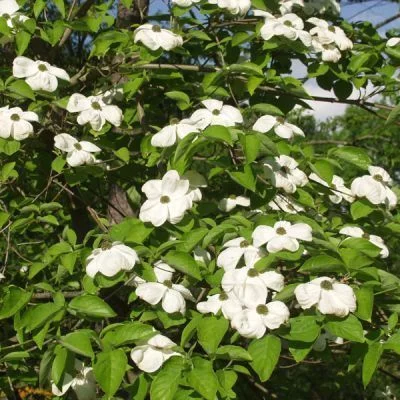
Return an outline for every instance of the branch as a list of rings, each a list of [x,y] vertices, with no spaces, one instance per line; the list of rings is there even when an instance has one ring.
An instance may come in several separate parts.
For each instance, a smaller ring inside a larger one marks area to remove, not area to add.
[[[34,293],[31,298],[36,300],[51,299],[53,298],[54,293],[50,292],[43,292],[39,293]],[[81,291],[67,291],[62,293],[65,298],[72,298],[77,297],[83,294],[85,292]]]
[[[386,19],[376,25],[375,26],[376,29],[378,29],[394,21],[399,18],[400,18],[400,13],[398,13],[394,15],[393,16]]]

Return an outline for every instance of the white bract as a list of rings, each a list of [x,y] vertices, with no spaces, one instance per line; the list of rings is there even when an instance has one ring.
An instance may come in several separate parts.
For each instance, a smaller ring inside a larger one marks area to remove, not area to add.
[[[228,293],[232,292],[235,296],[245,307],[253,307],[265,303],[268,295],[268,289],[278,292],[284,287],[284,277],[280,274],[274,271],[268,271],[261,273],[256,270],[256,269],[248,267],[244,267],[237,269],[231,269],[225,272],[221,282],[221,285],[224,291]]]
[[[122,111],[118,106],[106,104],[102,96],[91,96],[87,97],[78,93],[74,93],[69,99],[66,109],[72,113],[79,113],[77,120],[78,124],[83,125],[89,123],[94,131],[100,131],[106,122],[107,121],[114,126],[120,126],[122,119]]]
[[[34,112],[28,111],[24,111],[18,107],[10,108],[4,107],[0,109],[0,138],[12,138],[16,140],[20,141],[28,137],[33,134],[34,130],[31,122],[38,122],[39,120],[38,115]]]
[[[340,51],[336,46],[335,44],[324,44],[319,41],[318,37],[314,37],[312,40],[312,47],[315,53],[321,53],[322,59],[323,61],[336,63],[340,60],[342,56]]]
[[[268,205],[272,210],[277,211],[282,211],[291,214],[297,214],[298,212],[302,212],[304,211],[304,207],[303,207],[286,196],[285,195],[277,194],[268,204]]]
[[[182,220],[186,211],[192,207],[193,203],[193,191],[190,190],[190,184],[188,179],[181,179],[177,171],[169,170],[161,180],[151,180],[147,182],[142,186],[142,191],[146,194],[147,198],[140,210],[139,217],[143,222],[150,222],[155,226],[160,226],[168,221],[175,225]]]
[[[54,139],[55,143],[55,147],[62,151],[67,152],[67,163],[73,167],[82,165],[87,164],[93,164],[95,160],[93,153],[101,151],[99,147],[90,142],[86,141],[79,141],[75,138],[68,134],[64,133],[55,136]]]
[[[192,201],[196,202],[201,200],[202,198],[202,193],[200,189],[200,188],[204,188],[207,187],[207,182],[206,180],[201,174],[194,170],[188,170],[190,171],[186,171],[182,177],[182,179],[186,179],[189,180],[189,190],[188,195],[191,199]]]
[[[13,76],[17,78],[25,78],[25,82],[34,90],[41,90],[49,92],[54,92],[58,86],[58,78],[69,82],[70,78],[67,72],[63,69],[53,66],[46,62],[38,60],[34,61],[26,57],[20,56],[14,59],[13,64]]]
[[[132,349],[130,356],[139,369],[145,372],[151,373],[156,371],[162,366],[165,361],[174,356],[181,356],[181,354],[172,349],[177,345],[167,337],[161,334],[157,334],[144,343]]]
[[[304,136],[304,132],[300,128],[293,124],[286,122],[283,117],[277,117],[269,115],[264,115],[257,120],[253,126],[253,130],[263,133],[268,133],[272,128],[276,134],[280,137],[286,139],[292,139],[295,135]]]
[[[274,224],[274,227],[263,225],[257,226],[252,235],[254,245],[259,247],[265,244],[268,252],[275,253],[285,249],[295,253],[299,248],[299,240],[306,241],[312,241],[312,228],[308,225],[304,223],[291,224],[290,222],[284,221],[279,221]]]
[[[254,15],[264,17],[265,22],[260,31],[262,38],[267,41],[276,36],[282,36],[292,41],[299,39],[306,46],[310,46],[311,42],[311,37],[309,33],[304,30],[304,23],[302,19],[295,14],[289,13],[277,18],[267,12],[259,10],[254,10]]]
[[[366,175],[354,179],[351,185],[351,190],[353,195],[359,197],[364,197],[369,200],[373,204],[377,205],[380,204],[385,204],[390,209],[396,208],[397,200],[397,195],[389,188],[392,184],[392,180],[387,172],[382,167],[370,166],[368,169],[370,175]]]
[[[327,341],[332,341],[337,344],[343,344],[344,342],[343,338],[335,336],[329,332],[325,332],[321,334],[320,334],[317,339],[314,343],[312,348],[315,351],[321,352],[324,351],[327,345]]]
[[[273,301],[266,304],[260,304],[255,307],[243,310],[235,315],[232,320],[231,323],[232,328],[236,329],[242,336],[249,338],[261,338],[265,333],[267,329],[276,329],[289,320],[290,314],[288,308],[282,301]]]
[[[151,142],[152,146],[157,147],[169,147],[174,145],[177,141],[182,139],[191,133],[196,133],[200,131],[195,125],[191,124],[189,120],[185,120],[167,126],[162,129],[152,137]]]
[[[250,199],[246,197],[242,196],[231,195],[229,197],[221,199],[219,203],[218,204],[218,208],[223,211],[228,212],[229,212],[237,206],[249,207],[250,205]]]
[[[299,305],[304,309],[309,309],[315,305],[322,314],[332,314],[340,317],[344,317],[356,310],[356,298],[353,289],[348,285],[336,282],[334,279],[327,277],[319,277],[307,283],[298,285],[294,292]]]
[[[175,4],[180,7],[189,7],[193,5],[195,3],[197,3],[201,0],[171,0],[172,4]]]
[[[170,31],[171,30],[164,29],[157,25],[145,24],[140,26],[135,30],[134,35],[134,43],[140,42],[151,50],[153,51],[157,50],[161,48],[167,51],[171,50],[176,47],[183,46],[183,41],[182,37]]]
[[[272,158],[274,159],[265,159],[263,163],[266,175],[271,181],[274,186],[278,188],[282,188],[286,193],[294,193],[299,185],[301,187],[308,183],[308,179],[306,174],[298,168],[298,163],[292,158],[286,155],[283,155]]]
[[[180,312],[180,313],[184,314],[186,310],[186,299],[193,301],[195,300],[189,290],[182,285],[172,283],[173,272],[175,272],[175,270],[167,264],[159,261],[154,265],[154,271],[157,281],[158,282],[148,282],[139,284],[136,290],[136,295],[143,300],[152,305],[157,305],[160,301],[162,307],[165,312],[170,313]]]
[[[28,17],[24,15],[17,12],[20,7],[15,0],[0,0],[0,16],[5,19],[8,27],[13,29],[18,23],[22,23],[29,19]]]
[[[224,244],[225,249],[221,251],[217,259],[217,265],[227,271],[236,268],[239,262],[243,256],[245,264],[248,267],[252,267],[257,261],[263,257],[263,252],[260,248],[255,247],[244,238],[241,237],[230,240]]]
[[[393,47],[397,46],[400,42],[400,37],[393,37],[389,39],[388,38],[386,45],[388,47]]]
[[[384,243],[384,240],[379,236],[375,235],[371,235],[363,231],[361,228],[353,226],[348,226],[350,227],[345,227],[340,230],[339,233],[342,234],[352,237],[357,238],[364,238],[368,240],[373,244],[381,249],[380,256],[381,254],[381,258],[387,258],[389,255],[389,251],[387,247]]]
[[[81,361],[75,360],[75,365],[74,365],[76,373],[74,377],[67,372],[65,373],[60,389],[52,382],[52,393],[56,396],[63,396],[71,388],[75,393],[78,400],[96,400],[96,381],[93,373],[93,369],[85,366]]]
[[[215,4],[219,7],[223,9],[227,9],[231,14],[236,15],[241,14],[239,15],[244,15],[247,13],[251,6],[251,1],[249,0],[209,0],[207,1],[211,4]]]
[[[333,175],[331,184],[329,184],[315,173],[311,173],[309,176],[309,179],[331,189],[332,194],[328,198],[335,204],[341,203],[343,199],[349,202],[354,202],[354,197],[350,189],[346,187],[342,178],[336,175]]]
[[[280,4],[279,11],[283,14],[291,13],[293,8],[300,7],[304,7],[304,0],[280,0],[279,3]]]
[[[197,310],[203,314],[208,313],[212,313],[215,315],[221,310],[223,316],[227,319],[232,319],[237,313],[241,312],[243,308],[241,303],[239,299],[237,299],[233,292],[227,293],[223,292],[223,293],[207,296],[207,301],[199,302],[197,305]]]
[[[204,264],[207,265],[211,262],[212,258],[210,253],[206,250],[198,246],[196,246],[196,247],[193,251],[193,256],[194,260]]]
[[[139,260],[136,251],[125,245],[120,242],[113,242],[111,245],[109,242],[105,242],[103,246],[92,251],[91,255],[86,259],[86,274],[93,279],[98,272],[105,276],[110,277],[114,276],[121,271],[131,271]]]
[[[202,103],[206,108],[201,109],[197,110],[191,115],[190,120],[195,125],[202,130],[211,125],[221,125],[227,127],[235,126],[237,124],[243,123],[243,118],[239,110],[232,106],[228,105],[224,105],[222,101],[211,99],[203,100]]]
[[[347,37],[345,33],[341,28],[331,25],[326,21],[318,18],[312,17],[306,21],[310,23],[315,26],[315,27],[310,30],[310,34],[317,37],[318,42],[322,45],[334,44],[342,51],[349,50],[353,48],[353,44],[351,40]]]

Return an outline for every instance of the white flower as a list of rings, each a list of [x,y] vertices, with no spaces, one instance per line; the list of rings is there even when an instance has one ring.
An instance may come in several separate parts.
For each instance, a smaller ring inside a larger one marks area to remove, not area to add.
[[[0,281],[5,279],[5,275],[2,273],[0,273]]]
[[[195,300],[189,290],[182,285],[172,283],[172,277],[175,270],[165,263],[158,261],[154,267],[154,272],[156,276],[157,282],[148,282],[139,284],[136,290],[136,295],[143,300],[152,305],[157,305],[160,301],[164,312],[171,313],[179,312],[184,314],[186,310],[186,304],[185,299]]]
[[[87,164],[91,164],[95,162],[95,158],[92,153],[102,151],[99,147],[90,142],[86,141],[79,141],[75,138],[68,134],[64,133],[55,136],[54,139],[55,143],[55,147],[67,153],[67,163],[73,167],[82,165]]]
[[[9,108],[2,108],[0,115],[0,138],[12,138],[19,141],[25,139],[30,136],[34,132],[32,124],[30,123],[31,121],[38,122],[39,120],[38,116],[36,113],[29,111],[24,112],[21,108],[17,107],[7,109]]]
[[[20,56],[14,59],[13,64],[13,76],[17,78],[26,78],[25,81],[33,90],[41,90],[49,92],[54,92],[58,86],[58,78],[63,80],[70,81],[70,78],[66,71],[60,68],[53,66],[46,62],[38,60],[39,61],[34,61],[26,57]]]
[[[279,3],[280,5],[279,10],[281,13],[282,14],[286,14],[292,12],[292,9],[296,6],[300,7],[304,7],[304,0],[280,0]]]
[[[0,0],[0,16],[9,15],[9,16],[13,14],[18,11],[20,7],[16,1],[14,0]]]
[[[65,373],[64,376],[61,389],[60,389],[52,382],[52,393],[56,396],[62,396],[71,388],[75,393],[78,400],[96,400],[96,381],[93,373],[93,369],[89,367],[85,367],[83,363],[75,359],[75,366],[76,374],[73,378],[69,373]]]
[[[190,120],[184,120],[167,126],[162,129],[152,137],[151,142],[152,146],[157,147],[169,147],[174,145],[177,141],[182,139],[191,133],[196,133],[200,130],[194,125],[190,123]]]
[[[332,180],[331,186],[324,180],[314,173],[309,174],[309,179],[318,183],[326,187],[331,189],[332,194],[328,198],[335,204],[341,203],[343,199],[349,202],[354,202],[354,197],[352,194],[351,190],[344,185],[344,180],[340,177],[334,174]]]
[[[190,190],[189,179],[181,179],[177,171],[170,169],[161,180],[151,180],[147,182],[142,186],[142,190],[148,198],[141,207],[139,217],[144,222],[150,222],[155,226],[160,226],[167,221],[176,224],[181,221],[186,211],[192,207],[193,201],[193,194]]]
[[[175,4],[180,7],[188,7],[192,6],[193,3],[197,3],[201,0],[172,0],[172,4]]]
[[[211,125],[221,125],[227,127],[235,126],[237,124],[243,123],[243,118],[239,110],[232,106],[228,105],[224,105],[222,101],[210,99],[206,100],[203,100],[202,103],[206,108],[197,110],[191,115],[190,119],[198,128],[202,130]]]
[[[262,250],[250,244],[246,239],[242,237],[238,237],[227,242],[222,246],[226,248],[221,251],[217,259],[217,265],[227,271],[236,268],[241,258],[244,257],[244,262],[247,267],[253,267],[256,262],[262,258],[264,254]]]
[[[299,244],[298,240],[308,241],[312,241],[312,230],[310,226],[304,223],[298,223],[293,225],[289,222],[285,221],[279,221],[275,223],[273,227],[263,225],[257,226],[252,235],[254,245],[258,247],[267,243],[267,252],[274,253],[284,250],[288,250],[295,253],[299,248]]]
[[[286,122],[284,118],[268,115],[264,115],[257,120],[253,126],[253,130],[263,133],[268,133],[272,128],[276,134],[280,137],[286,139],[290,139],[297,135],[304,137],[304,132],[300,128],[293,124]]]
[[[251,1],[249,0],[209,0],[207,1],[211,4],[217,4],[219,8],[226,9],[232,14],[234,15],[241,14],[239,15],[244,15],[247,13],[251,6]]]
[[[86,273],[89,277],[94,278],[97,273],[100,273],[108,277],[114,276],[121,271],[129,271],[133,269],[135,265],[139,260],[136,251],[125,245],[120,242],[113,242],[112,244],[106,243],[100,248],[93,250],[90,256],[87,258]]]
[[[381,258],[387,258],[389,255],[389,251],[387,247],[384,243],[384,240],[379,236],[375,235],[371,235],[363,231],[361,228],[352,226],[354,227],[345,227],[340,230],[339,233],[342,234],[352,237],[357,238],[364,238],[368,240],[373,244],[381,249],[380,256],[381,254]]]
[[[188,170],[190,171],[186,171],[182,178],[183,179],[189,180],[189,190],[188,195],[194,203],[195,202],[200,201],[202,198],[202,194],[200,188],[204,188],[207,187],[207,182],[205,178],[199,173],[198,172],[193,170]]]
[[[290,193],[294,193],[299,185],[301,187],[308,183],[308,179],[306,174],[297,168],[299,164],[291,157],[284,155],[270,159],[265,159],[263,164],[265,168],[266,175],[271,181],[274,186],[278,188],[282,188],[285,192]]]
[[[320,352],[324,351],[326,347],[327,343],[327,341],[332,341],[337,344],[343,344],[344,342],[343,338],[335,336],[329,332],[325,332],[325,333],[320,334],[317,339],[312,346],[313,350]]]
[[[197,310],[203,314],[208,313],[212,313],[215,315],[221,310],[223,316],[227,319],[232,319],[237,313],[241,312],[243,307],[241,303],[235,296],[233,292],[227,293],[224,292],[220,294],[215,294],[207,297],[207,301],[199,302],[197,305]]]
[[[162,366],[165,361],[174,356],[180,356],[182,355],[172,349],[177,345],[167,337],[160,334],[157,334],[148,340],[145,344],[137,346],[131,350],[131,358],[140,370],[150,373],[157,371]]]
[[[245,309],[235,315],[232,320],[231,323],[232,328],[236,329],[242,336],[249,338],[261,338],[265,333],[267,328],[270,329],[276,329],[289,320],[290,313],[286,305],[280,301],[273,301],[267,304],[260,304],[255,307],[249,309]]]
[[[282,211],[291,214],[296,214],[300,212],[304,211],[304,208],[299,204],[295,202],[286,196],[279,194],[277,194],[268,204],[269,207],[273,210],[278,211]]]
[[[323,61],[336,63],[340,60],[342,55],[341,54],[340,50],[333,44],[323,44],[319,41],[317,37],[315,37],[312,41],[312,46],[313,50],[317,53],[321,53]]]
[[[278,18],[267,12],[258,10],[254,10],[254,16],[264,16],[265,22],[260,31],[262,38],[267,41],[276,36],[283,36],[292,41],[299,39],[306,46],[310,46],[311,42],[311,37],[309,33],[304,30],[304,21],[295,14],[291,13],[286,14]]]
[[[161,48],[168,51],[172,49],[183,45],[183,41],[182,37],[170,31],[171,30],[164,29],[157,25],[145,24],[140,26],[135,30],[134,35],[134,43],[140,42],[151,50],[155,51]]]
[[[229,212],[237,206],[249,207],[250,205],[250,199],[246,197],[242,196],[230,195],[229,197],[221,199],[219,203],[218,204],[218,208],[223,211],[228,212]]]
[[[397,46],[400,42],[400,37],[393,37],[389,39],[388,40],[386,44],[387,47],[393,47]]]
[[[196,246],[196,247],[193,251],[193,256],[194,260],[202,263],[206,265],[208,265],[211,261],[211,254],[206,250],[198,246]]]
[[[340,317],[344,317],[356,310],[356,298],[353,290],[349,285],[338,283],[333,279],[328,277],[319,277],[307,283],[298,285],[294,292],[298,302],[303,309],[308,309],[315,305],[322,314],[332,314]]]
[[[122,110],[118,107],[114,105],[110,105],[105,103],[102,96],[92,96],[86,97],[80,93],[75,93],[70,98],[67,105],[67,111],[74,113],[79,113],[77,120],[78,124],[83,125],[89,122],[93,130],[100,131],[104,125],[106,121],[115,126],[120,126],[122,119]]]
[[[268,289],[271,289],[275,291],[281,291],[284,285],[284,277],[280,274],[274,271],[269,271],[261,273],[256,270],[256,269],[248,267],[243,267],[239,269],[233,269],[226,271],[222,279],[221,285],[224,291],[228,293],[232,292],[243,305],[247,307],[253,307],[265,303],[268,295]]]
[[[346,34],[344,32],[341,28],[331,25],[326,21],[318,18],[312,17],[306,21],[316,26],[309,31],[312,36],[317,36],[318,42],[322,45],[334,44],[342,51],[349,50],[353,48],[353,44],[351,40],[347,38]]]
[[[354,196],[367,198],[372,204],[385,204],[390,209],[396,208],[397,200],[397,195],[388,187],[392,184],[392,180],[387,172],[383,168],[372,166],[368,168],[370,175],[366,175],[354,179],[351,185],[351,191]]]

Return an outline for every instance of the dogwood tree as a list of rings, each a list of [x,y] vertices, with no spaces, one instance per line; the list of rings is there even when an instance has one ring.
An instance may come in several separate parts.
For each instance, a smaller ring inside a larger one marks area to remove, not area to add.
[[[148,2],[77,0],[0,0],[0,40],[2,51],[0,78],[0,225],[2,260],[0,272],[1,365],[0,388],[7,398],[116,399],[182,399],[309,398],[312,392],[323,398],[326,390],[351,395],[339,386],[345,382],[367,388],[377,370],[398,381],[400,270],[398,264],[400,217],[397,211],[399,170],[394,162],[378,166],[372,149],[326,141],[324,147],[316,146],[290,117],[299,108],[311,109],[317,102],[349,104],[369,112],[383,128],[399,125],[400,106],[396,106],[400,55],[399,38],[381,36],[369,22],[350,23],[339,17],[340,6],[335,0],[224,0],[172,1],[163,13],[149,13]],[[295,384],[284,371],[304,371],[308,371]],[[327,92],[325,97],[304,88],[308,81]],[[337,376],[331,381],[322,376],[307,389],[316,376],[333,371]]]

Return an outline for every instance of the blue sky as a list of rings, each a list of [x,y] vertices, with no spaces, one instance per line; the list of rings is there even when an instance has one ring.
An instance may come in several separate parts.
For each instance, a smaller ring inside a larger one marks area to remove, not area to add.
[[[358,3],[350,2],[346,0],[342,0],[341,5],[341,15],[352,22],[369,20],[374,25],[396,14],[400,11],[400,4],[384,0],[371,0]],[[347,105],[339,104],[324,103],[316,102],[308,102],[313,107],[315,117],[321,121],[333,116],[342,114]],[[305,86],[309,93],[318,96],[330,96],[334,97],[333,93],[330,93],[318,87],[315,80],[310,80]],[[168,0],[150,0],[150,13],[163,12],[167,11]],[[300,77],[305,75],[306,71],[303,65],[296,61],[293,66],[293,71],[295,76]],[[384,36],[387,30],[395,28],[400,29],[400,18],[391,23],[384,26],[380,31],[381,35]],[[355,97],[358,94],[354,93]]]

